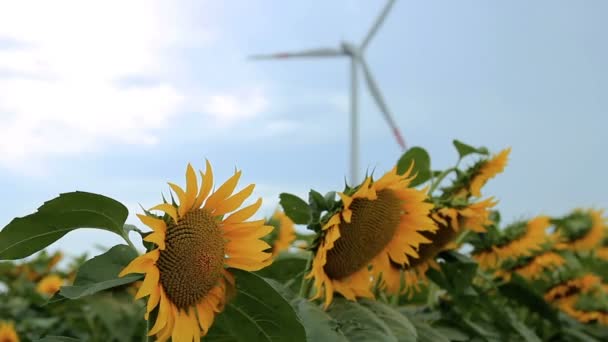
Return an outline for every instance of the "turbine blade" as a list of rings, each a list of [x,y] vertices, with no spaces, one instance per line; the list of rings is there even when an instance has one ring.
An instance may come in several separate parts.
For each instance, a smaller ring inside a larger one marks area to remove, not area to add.
[[[384,21],[394,4],[395,0],[388,0],[388,1],[384,8],[376,19],[370,30],[364,39],[360,49],[364,50],[376,33]]]
[[[382,113],[385,120],[387,122],[393,133],[397,142],[403,150],[406,150],[406,145],[401,133],[392,116],[386,104],[374,78],[366,62],[363,58],[360,58],[359,61],[362,67],[367,85],[369,89],[371,94],[379,108]]]
[[[319,48],[313,49],[299,51],[289,52],[284,52],[272,54],[268,54],[256,55],[250,56],[250,59],[262,60],[269,59],[283,59],[290,58],[313,57],[336,57],[345,55],[344,51],[340,49],[330,48]]]

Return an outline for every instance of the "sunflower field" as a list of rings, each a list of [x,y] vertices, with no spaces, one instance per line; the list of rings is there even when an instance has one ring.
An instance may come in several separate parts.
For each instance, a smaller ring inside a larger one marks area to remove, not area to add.
[[[412,147],[399,158],[391,170],[374,170],[359,184],[348,184],[324,194],[311,189],[306,199],[285,192],[279,195],[281,208],[267,219],[252,219],[263,202],[249,200],[255,186],[238,187],[241,170],[225,179],[214,174],[209,160],[200,172],[188,164],[183,185],[169,182],[170,192],[158,200],[158,205],[139,212],[140,226],[125,224],[129,210],[117,200],[98,194],[78,191],[64,193],[42,204],[35,213],[13,219],[0,232],[0,341],[222,341],[412,341],[435,342],[464,341],[608,341],[608,224],[599,208],[577,208],[558,217],[540,215],[513,222],[502,222],[497,197],[484,192],[485,184],[505,170],[511,149],[493,152],[455,140],[455,165],[445,170],[432,169],[430,155],[422,147]],[[59,252],[50,255],[44,249],[77,228],[97,228],[124,238],[124,244],[116,245],[91,258],[86,255],[68,260]],[[140,238],[146,251],[139,251],[130,238]]]

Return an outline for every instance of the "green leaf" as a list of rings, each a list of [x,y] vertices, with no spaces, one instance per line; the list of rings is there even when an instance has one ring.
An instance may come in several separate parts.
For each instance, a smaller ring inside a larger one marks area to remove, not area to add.
[[[301,298],[296,298],[291,303],[301,320],[306,330],[307,340],[310,341],[324,341],[347,342],[349,341],[340,329],[338,323],[321,308],[308,300]]]
[[[306,341],[306,335],[305,330],[289,302],[270,285],[266,280],[252,273],[236,269],[230,269],[236,280],[236,297],[227,304],[224,312],[217,316],[216,320],[207,337],[209,341]]]
[[[78,340],[80,339],[70,337],[62,336],[46,336],[42,338],[37,340],[33,340],[36,342],[78,342],[82,340]]]
[[[306,202],[300,198],[294,195],[287,193],[281,193],[280,196],[280,203],[286,215],[296,224],[308,224],[312,217],[310,208]]]
[[[305,268],[307,263],[307,257],[302,254],[280,254],[278,258],[269,266],[257,271],[256,274],[265,278],[273,279],[289,287],[293,290],[296,290],[300,285],[305,272]]]
[[[445,324],[433,324],[433,329],[442,335],[446,337],[451,341],[470,341],[470,336],[457,327]]]
[[[432,174],[430,164],[430,157],[426,150],[420,147],[412,147],[402,155],[397,164],[397,173],[401,175],[405,173],[410,167],[414,163],[412,174],[417,176],[410,184],[412,186],[416,186],[425,182],[429,179]]]
[[[453,144],[458,152],[460,159],[461,159],[468,155],[476,153],[477,154],[487,155],[489,153],[487,149],[488,148],[483,147],[477,148],[474,147],[464,143],[458,140],[453,140]]]
[[[334,299],[327,312],[332,318],[336,320],[340,329],[347,338],[351,341],[390,341],[397,342],[398,340],[386,323],[379,318],[369,309],[355,302],[352,302],[340,297]]]
[[[471,259],[459,253],[452,251],[447,251],[439,254],[440,259],[441,257],[446,262],[440,263],[441,270],[440,272],[431,268],[427,271],[427,276],[439,286],[455,296],[469,296],[477,294],[471,286],[474,277],[477,271],[477,263]]]
[[[304,270],[307,263],[307,256],[302,254],[289,254],[285,255],[280,255],[271,265],[260,270],[254,273],[262,277],[274,279],[280,282],[285,282],[292,279]]]
[[[376,301],[365,299],[359,301],[360,305],[364,306],[375,314],[379,319],[383,320],[392,332],[399,342],[410,342],[408,341],[417,342],[417,334],[416,329],[409,319],[393,308],[383,303]]]
[[[117,234],[124,238],[123,226],[128,214],[127,208],[119,202],[101,195],[84,192],[63,193],[58,197],[43,204],[37,212],[23,217],[14,219],[0,231],[0,260],[5,259],[13,260],[23,258],[43,249],[59,239],[72,230],[79,228],[94,228],[103,229]]]
[[[327,203],[327,202],[323,195],[316,191],[311,189],[309,193],[309,202],[313,208],[320,212],[326,210],[328,210]]]
[[[541,296],[536,293],[528,286],[526,284],[525,280],[521,279],[514,275],[509,283],[504,284],[498,287],[499,292],[504,296],[526,307],[530,310],[537,313],[554,324],[558,324],[558,320],[556,312]]]
[[[523,337],[526,342],[541,342],[541,339],[529,328],[521,321],[517,318],[514,312],[509,308],[504,308],[504,312],[505,312],[509,319],[509,323],[513,329],[519,333],[521,337]]]
[[[450,340],[439,332],[439,331],[435,329],[426,323],[420,320],[410,317],[411,322],[415,326],[418,336],[418,340],[416,341],[423,342],[450,342]]]
[[[73,286],[67,286],[61,287],[59,294],[64,297],[71,299],[76,299],[96,293],[105,290],[134,282],[141,279],[143,275],[131,274],[119,279],[118,275],[137,255],[136,251],[125,245],[116,245],[105,253],[91,259],[84,263],[79,269]]]

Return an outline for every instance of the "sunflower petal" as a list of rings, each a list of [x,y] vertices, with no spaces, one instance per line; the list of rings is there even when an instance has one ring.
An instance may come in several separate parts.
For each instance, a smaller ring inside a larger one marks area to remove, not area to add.
[[[248,219],[255,214],[260,207],[262,203],[262,199],[260,197],[255,203],[239,210],[235,212],[229,216],[224,220],[224,224],[238,223],[244,221]]]
[[[168,183],[169,185],[174,192],[178,197],[179,202],[178,211],[181,217],[182,215],[183,217],[183,212],[185,212],[183,204],[185,204],[186,194],[184,190],[179,186],[173,183],[169,182]]]
[[[144,280],[135,296],[135,299],[139,299],[151,294],[153,290],[159,286],[159,276],[160,276],[158,268],[154,267],[151,267],[146,274]]]
[[[215,207],[214,215],[222,215],[235,210],[242,205],[242,204],[252,193],[255,187],[255,184],[251,184],[242,190],[236,194],[226,199]]]
[[[143,240],[149,242],[155,243],[159,248],[161,250],[165,250],[166,246],[165,243],[165,239],[166,237],[164,233],[160,234],[162,233],[153,232],[145,237]]]
[[[182,206],[186,207],[187,211],[191,209],[194,203],[197,196],[198,191],[198,187],[196,174],[193,168],[189,162],[187,167],[186,176],[186,194],[184,203],[180,203],[180,207]]]
[[[127,274],[134,273],[147,273],[151,268],[155,267],[154,264],[160,255],[158,250],[153,250],[149,252],[132,260],[119,274],[119,277],[123,277]]]
[[[155,232],[159,232],[166,233],[166,225],[164,221],[160,219],[154,217],[138,214],[137,215],[137,216],[143,224],[144,224],[149,227]]]
[[[216,208],[223,200],[230,196],[236,187],[241,175],[241,171],[238,171],[231,177],[214,192],[207,200],[205,204],[205,208],[208,208],[212,210]]]
[[[213,186],[213,175],[212,168],[208,160],[206,160],[206,169],[204,174],[199,171],[202,178],[202,183],[200,188],[199,193],[194,203],[193,207],[200,208],[202,204],[205,200],[209,194]]]
[[[263,237],[267,235],[274,230],[274,226],[259,226],[251,229],[247,227],[238,229],[224,230],[224,237],[231,241],[238,241],[245,242],[249,240],[258,239]]]
[[[148,337],[156,334],[167,325],[169,318],[172,314],[169,301],[165,293],[161,287],[160,294],[160,306],[156,321],[154,325],[148,333]]]
[[[166,203],[165,203],[154,206],[149,210],[157,210],[165,212],[168,215],[175,221],[173,222],[177,222],[178,217],[176,208],[170,204]]]

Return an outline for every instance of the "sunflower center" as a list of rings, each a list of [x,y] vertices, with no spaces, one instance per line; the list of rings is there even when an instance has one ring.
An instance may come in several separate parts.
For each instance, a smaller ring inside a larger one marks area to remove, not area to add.
[[[225,243],[218,223],[211,214],[204,209],[194,209],[185,214],[178,222],[168,225],[166,236],[166,249],[161,251],[157,263],[160,273],[160,281],[169,299],[180,309],[186,309],[199,302],[217,283],[222,274],[224,265]]]
[[[400,199],[390,190],[378,191],[376,200],[360,199],[354,199],[351,204],[352,215],[350,223],[341,223],[339,227],[341,237],[334,243],[334,248],[328,251],[327,260],[324,270],[332,279],[341,279],[350,275],[364,267],[387,246],[392,239],[400,222],[402,212]]]

